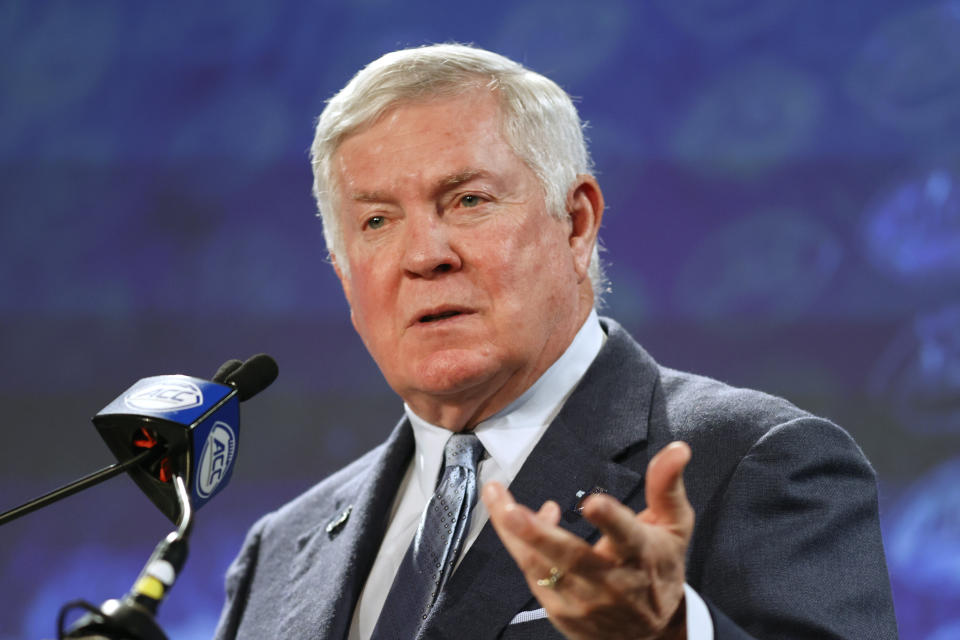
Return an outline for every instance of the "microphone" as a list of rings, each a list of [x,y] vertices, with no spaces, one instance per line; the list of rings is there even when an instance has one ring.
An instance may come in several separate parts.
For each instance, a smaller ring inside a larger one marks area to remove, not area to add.
[[[179,475],[187,478],[197,507],[205,503],[229,481],[237,449],[237,437],[239,429],[237,403],[250,398],[269,386],[278,375],[277,363],[267,354],[257,354],[245,362],[233,359],[224,363],[210,381],[184,376],[158,376],[142,379],[94,417],[94,424],[119,462],[97,471],[15,508],[0,514],[0,526],[126,471],[167,517],[176,522],[180,502],[171,479]]]
[[[242,363],[238,360],[226,361],[210,381],[182,375],[155,376],[141,379],[96,415],[93,421],[104,440],[144,492],[179,527],[159,543],[130,590],[123,598],[107,600],[99,609],[84,601],[70,602],[61,608],[57,621],[58,637],[92,640],[168,640],[155,618],[158,608],[170,591],[186,561],[194,510],[208,501],[229,482],[236,451],[239,428],[239,402],[254,396],[272,383],[278,375],[277,365],[270,356],[259,354]],[[77,607],[87,614],[65,629],[67,615]],[[163,452],[148,465],[130,465],[156,450]]]
[[[241,402],[248,400],[268,387],[278,377],[278,366],[272,357],[266,354],[256,354],[243,363],[238,360],[230,360],[221,365],[213,379],[217,382],[222,381],[238,389],[238,397]]]
[[[163,455],[148,464],[134,465],[127,470],[135,483],[171,521],[176,522],[181,510],[172,479],[178,475],[184,478],[192,507],[197,510],[227,485],[232,474],[239,440],[239,402],[249,399],[270,385],[277,377],[278,369],[274,360],[266,354],[258,354],[246,361],[230,360],[222,365],[211,381],[184,375],[153,376],[141,379],[94,416],[93,423],[110,450],[122,465],[147,451],[162,447]]]

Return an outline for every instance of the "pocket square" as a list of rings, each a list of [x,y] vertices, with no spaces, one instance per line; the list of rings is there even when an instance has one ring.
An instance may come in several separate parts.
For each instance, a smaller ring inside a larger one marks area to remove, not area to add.
[[[545,619],[547,615],[544,608],[540,608],[535,610],[522,611],[514,616],[509,623],[510,625],[533,621],[540,619]]]

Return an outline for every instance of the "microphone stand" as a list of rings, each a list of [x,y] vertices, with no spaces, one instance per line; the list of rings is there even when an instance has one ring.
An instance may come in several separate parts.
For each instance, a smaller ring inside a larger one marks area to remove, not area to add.
[[[159,543],[130,590],[122,600],[109,599],[98,609],[84,601],[69,602],[61,608],[57,621],[58,640],[69,639],[98,640],[169,640],[154,618],[159,606],[174,583],[186,560],[188,552],[188,540],[193,522],[193,509],[183,476],[178,472],[173,478],[180,514],[177,524],[178,528]],[[64,625],[68,612],[80,608],[89,612],[82,617],[65,632]]]

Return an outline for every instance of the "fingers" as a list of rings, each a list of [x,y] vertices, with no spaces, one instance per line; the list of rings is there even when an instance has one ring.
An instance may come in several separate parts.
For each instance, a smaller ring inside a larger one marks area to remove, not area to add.
[[[554,501],[549,501],[536,513],[514,501],[509,492],[500,484],[492,482],[483,487],[482,497],[490,514],[491,522],[508,551],[530,580],[541,578],[554,566],[561,567],[565,570],[578,569],[592,571],[610,565],[604,558],[593,553],[591,546],[580,538],[557,526],[562,511]]]
[[[544,527],[551,527],[557,524],[561,516],[561,511],[556,502],[549,500],[542,505],[539,511],[535,513],[523,505],[517,503],[509,492],[499,482],[491,482],[484,486],[481,496],[494,522],[494,526],[500,525],[515,534],[522,536],[533,533],[538,529],[538,524]]]
[[[559,506],[556,502],[549,500],[542,505],[536,516],[540,521],[546,525],[555,526],[558,524],[561,516],[561,510]]]
[[[667,446],[651,460],[646,473],[647,508],[638,514],[609,495],[595,495],[584,501],[582,515],[599,529],[603,536],[593,545],[558,526],[562,511],[555,501],[547,501],[536,512],[517,502],[501,484],[492,482],[484,486],[482,494],[492,524],[504,545],[522,572],[529,587],[546,611],[551,621],[566,637],[577,639],[620,636],[628,628],[633,637],[659,637],[670,620],[682,609],[686,551],[693,528],[693,510],[686,496],[682,473],[692,454],[687,444],[676,442]]]
[[[604,495],[591,496],[583,504],[583,516],[602,531],[604,539],[592,549],[596,554],[585,554],[582,540],[556,527],[562,512],[556,502],[548,501],[536,513],[514,501],[510,493],[500,483],[489,483],[483,489],[483,498],[491,515],[491,522],[505,542],[519,564],[521,556],[532,558],[535,551],[543,557],[540,562],[560,562],[570,569],[573,564],[599,569],[599,558],[617,564],[632,562],[643,555],[645,545],[654,533],[645,529],[649,524],[662,527],[684,542],[688,541],[693,531],[694,513],[686,495],[682,473],[691,457],[691,451],[686,443],[678,441],[668,445],[656,454],[648,466],[645,487],[647,508],[638,515],[612,497]]]
[[[510,493],[499,482],[490,482],[483,487],[481,497],[489,512],[491,521],[499,534],[501,530],[511,538],[522,537],[528,533],[534,526],[535,516],[532,511],[515,501]]]
[[[668,445],[656,454],[647,467],[645,493],[648,507],[641,516],[642,521],[668,527],[688,539],[692,531],[694,514],[687,497],[683,480],[683,471],[691,457],[691,450],[686,443],[678,441]]]
[[[483,487],[482,498],[490,514],[491,522],[502,538],[507,537],[516,549],[519,542],[537,546],[548,555],[557,553],[556,549],[571,541],[583,542],[580,539],[557,527],[561,515],[559,506],[554,501],[547,501],[537,513],[515,501],[510,493],[500,483],[492,482]]]
[[[584,502],[582,515],[602,532],[603,538],[593,548],[616,564],[631,563],[642,555],[646,541],[647,534],[642,530],[645,525],[639,522],[635,512],[610,496],[599,494],[591,497]]]
[[[548,501],[536,512],[516,502],[508,491],[499,483],[489,483],[483,488],[482,497],[490,515],[490,520],[505,547],[520,569],[531,591],[542,605],[553,624],[568,638],[592,640],[599,637],[620,637],[626,629],[635,637],[658,637],[683,600],[684,560],[687,541],[665,527],[643,522],[630,508],[607,495],[592,496],[584,504],[583,514],[605,534],[593,545],[557,526],[562,511],[554,501]],[[660,466],[660,473],[668,472],[671,477],[678,475],[685,463],[681,456]]]
[[[684,443],[675,441],[656,454],[647,468],[646,484],[647,508],[638,515],[609,495],[595,495],[587,499],[583,506],[583,516],[599,529],[605,535],[595,547],[596,551],[619,564],[634,562],[639,559],[650,544],[658,545],[668,541],[662,537],[665,532],[678,541],[686,543],[692,534],[694,515],[693,510],[687,499],[682,477],[683,470],[690,458],[690,448]]]

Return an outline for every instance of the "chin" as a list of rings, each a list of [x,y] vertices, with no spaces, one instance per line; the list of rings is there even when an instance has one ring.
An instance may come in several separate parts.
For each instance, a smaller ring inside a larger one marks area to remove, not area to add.
[[[412,372],[411,386],[423,393],[442,395],[458,393],[491,381],[504,369],[501,363],[488,355],[469,350],[454,349],[432,354],[417,364]]]

